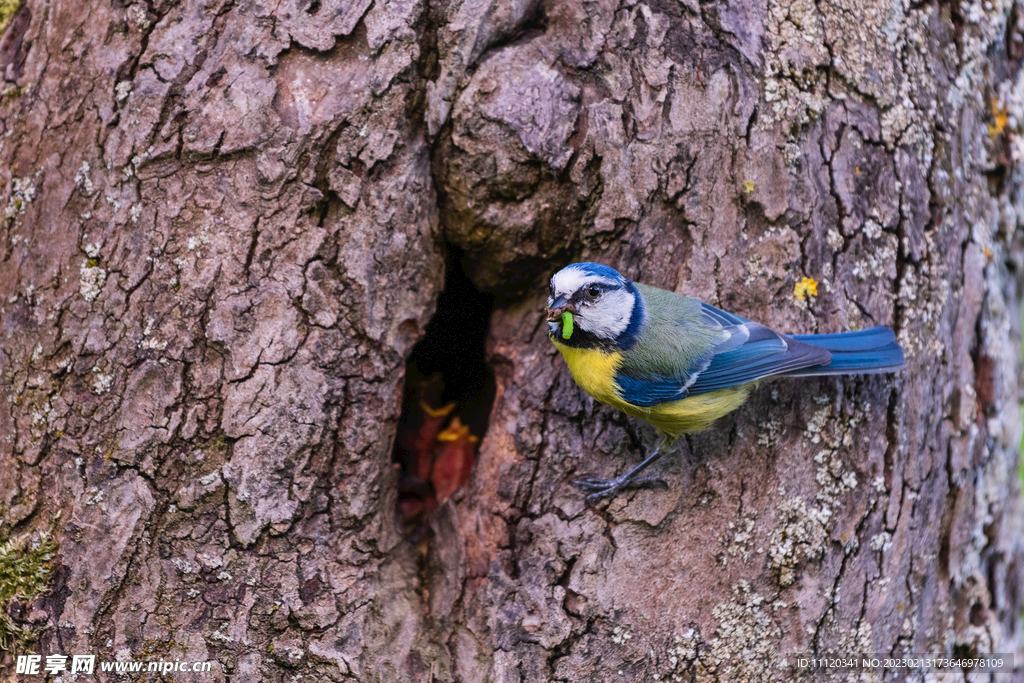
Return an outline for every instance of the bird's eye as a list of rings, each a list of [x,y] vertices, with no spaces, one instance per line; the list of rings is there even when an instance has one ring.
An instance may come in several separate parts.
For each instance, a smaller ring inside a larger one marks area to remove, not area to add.
[[[588,295],[595,298],[600,294],[600,288],[596,285],[590,285],[587,290]]]

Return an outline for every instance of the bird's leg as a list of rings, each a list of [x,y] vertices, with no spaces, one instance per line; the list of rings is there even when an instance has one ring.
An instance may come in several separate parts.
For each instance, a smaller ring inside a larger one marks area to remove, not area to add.
[[[660,458],[662,449],[667,445],[668,437],[663,437],[656,448],[645,460],[628,472],[615,478],[609,479],[598,479],[594,478],[577,480],[573,482],[576,487],[588,493],[586,499],[589,504],[594,504],[602,498],[613,495],[625,488],[669,488],[663,480],[655,478],[637,479],[638,475],[649,466]]]

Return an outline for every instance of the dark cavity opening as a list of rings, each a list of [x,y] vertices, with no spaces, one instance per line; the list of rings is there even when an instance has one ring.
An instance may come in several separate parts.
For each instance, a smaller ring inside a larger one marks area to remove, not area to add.
[[[486,431],[496,389],[493,373],[487,364],[485,348],[494,298],[477,290],[466,275],[463,267],[464,253],[450,246],[446,254],[446,276],[435,314],[426,327],[424,336],[414,347],[407,364],[402,410],[397,432],[393,458],[400,467],[399,500],[402,514],[407,522],[415,523],[464,485]]]

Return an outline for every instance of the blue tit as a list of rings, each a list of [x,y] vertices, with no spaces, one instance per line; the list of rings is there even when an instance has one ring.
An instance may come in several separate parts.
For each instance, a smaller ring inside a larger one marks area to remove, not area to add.
[[[654,425],[664,437],[652,454],[632,470],[614,479],[587,479],[573,482],[587,493],[590,503],[628,486],[665,485],[659,480],[639,480],[638,475],[681,435],[701,431],[745,402],[754,383],[767,377],[889,373],[901,370],[905,358],[892,330],[881,326],[854,332],[832,334],[782,335],[760,324],[689,297],[633,282],[606,265],[579,262],[563,268],[551,278],[547,314],[550,338],[561,353],[576,383],[595,399]]]

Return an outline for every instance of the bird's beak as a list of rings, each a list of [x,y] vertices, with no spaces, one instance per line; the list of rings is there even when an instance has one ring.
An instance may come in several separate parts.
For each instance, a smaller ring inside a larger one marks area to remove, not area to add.
[[[547,321],[551,322],[555,322],[560,320],[564,312],[568,311],[575,314],[577,311],[576,307],[569,303],[566,296],[562,296],[552,302],[548,309]]]

